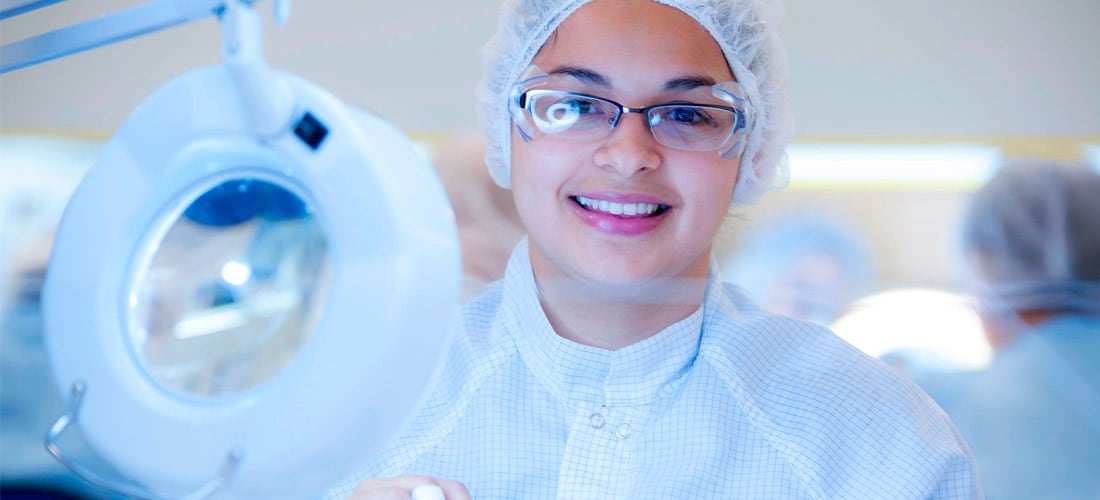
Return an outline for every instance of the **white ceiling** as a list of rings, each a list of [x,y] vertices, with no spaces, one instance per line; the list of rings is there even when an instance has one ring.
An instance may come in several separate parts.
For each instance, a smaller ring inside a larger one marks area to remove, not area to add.
[[[1100,3],[1095,0],[829,0],[787,0],[787,16],[782,28],[791,57],[790,93],[800,134],[814,136],[971,136],[1100,135]],[[475,128],[472,91],[478,77],[480,47],[493,31],[499,0],[412,0],[400,2],[376,0],[298,0],[287,26],[274,26],[266,14],[267,56],[272,65],[312,80],[352,104],[373,109],[409,132],[455,131]],[[220,62],[218,22],[207,19],[0,76],[0,124],[5,130],[56,129],[108,133],[118,127],[134,107],[166,81],[191,68]],[[0,38],[5,43],[141,3],[137,0],[71,0],[2,22]],[[270,0],[258,8],[270,14]]]

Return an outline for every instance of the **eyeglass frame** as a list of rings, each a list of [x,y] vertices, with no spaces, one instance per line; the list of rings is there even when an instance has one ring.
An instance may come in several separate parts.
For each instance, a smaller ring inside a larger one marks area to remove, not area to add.
[[[711,86],[712,95],[730,104],[730,106],[690,103],[665,102],[640,108],[626,106],[610,99],[583,93],[560,90],[538,89],[573,95],[605,102],[615,106],[618,112],[607,131],[607,136],[615,129],[625,113],[639,113],[646,117],[647,130],[661,144],[671,148],[689,151],[699,151],[716,150],[721,158],[741,155],[747,144],[746,133],[754,128],[755,110],[742,88],[736,81],[726,81]],[[686,106],[732,111],[735,115],[735,123],[729,134],[717,147],[700,150],[695,150],[668,145],[661,141],[653,130],[648,114],[651,110],[663,107],[683,107]],[[538,129],[523,112],[534,114],[525,104],[530,101],[525,96],[536,88],[549,82],[549,74],[533,63],[513,85],[510,95],[509,109],[513,124],[523,140],[528,143],[534,139],[534,130],[524,130],[523,124],[531,125]],[[732,137],[737,137],[728,148],[724,148]],[[738,134],[738,130],[744,130],[744,133]]]

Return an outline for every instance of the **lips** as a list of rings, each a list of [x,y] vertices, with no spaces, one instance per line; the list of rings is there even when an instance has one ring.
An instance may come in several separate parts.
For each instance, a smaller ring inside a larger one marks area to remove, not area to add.
[[[636,218],[652,217],[660,215],[671,208],[667,205],[656,203],[637,202],[633,203],[627,203],[604,200],[599,200],[582,196],[575,196],[571,199],[587,211],[624,218]]]

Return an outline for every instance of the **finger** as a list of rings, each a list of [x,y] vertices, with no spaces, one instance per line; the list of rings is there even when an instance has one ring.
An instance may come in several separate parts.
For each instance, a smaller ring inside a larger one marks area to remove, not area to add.
[[[447,500],[471,500],[471,497],[467,489],[463,483],[452,480],[439,480],[439,486],[443,491]]]

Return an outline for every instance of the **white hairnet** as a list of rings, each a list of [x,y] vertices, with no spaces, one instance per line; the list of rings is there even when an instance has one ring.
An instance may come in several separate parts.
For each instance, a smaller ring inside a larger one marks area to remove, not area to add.
[[[777,25],[782,15],[782,5],[776,0],[653,0],[683,11],[692,17],[712,35],[723,50],[731,70],[756,111],[755,125],[749,133],[733,198],[733,205],[753,204],[765,191],[784,188],[788,180],[785,147],[793,132],[785,95],[787,72],[786,53],[778,36]],[[511,119],[508,109],[509,92],[512,85],[527,67],[545,42],[563,21],[580,7],[592,0],[506,0],[500,13],[497,32],[482,49],[483,77],[477,89],[478,113],[486,145],[486,162],[494,182],[505,188],[511,188]]]
[[[963,225],[963,248],[983,301],[1012,311],[1047,310],[1100,313],[1100,174],[1083,164],[1070,164],[1025,162],[1006,166],[972,197]]]

